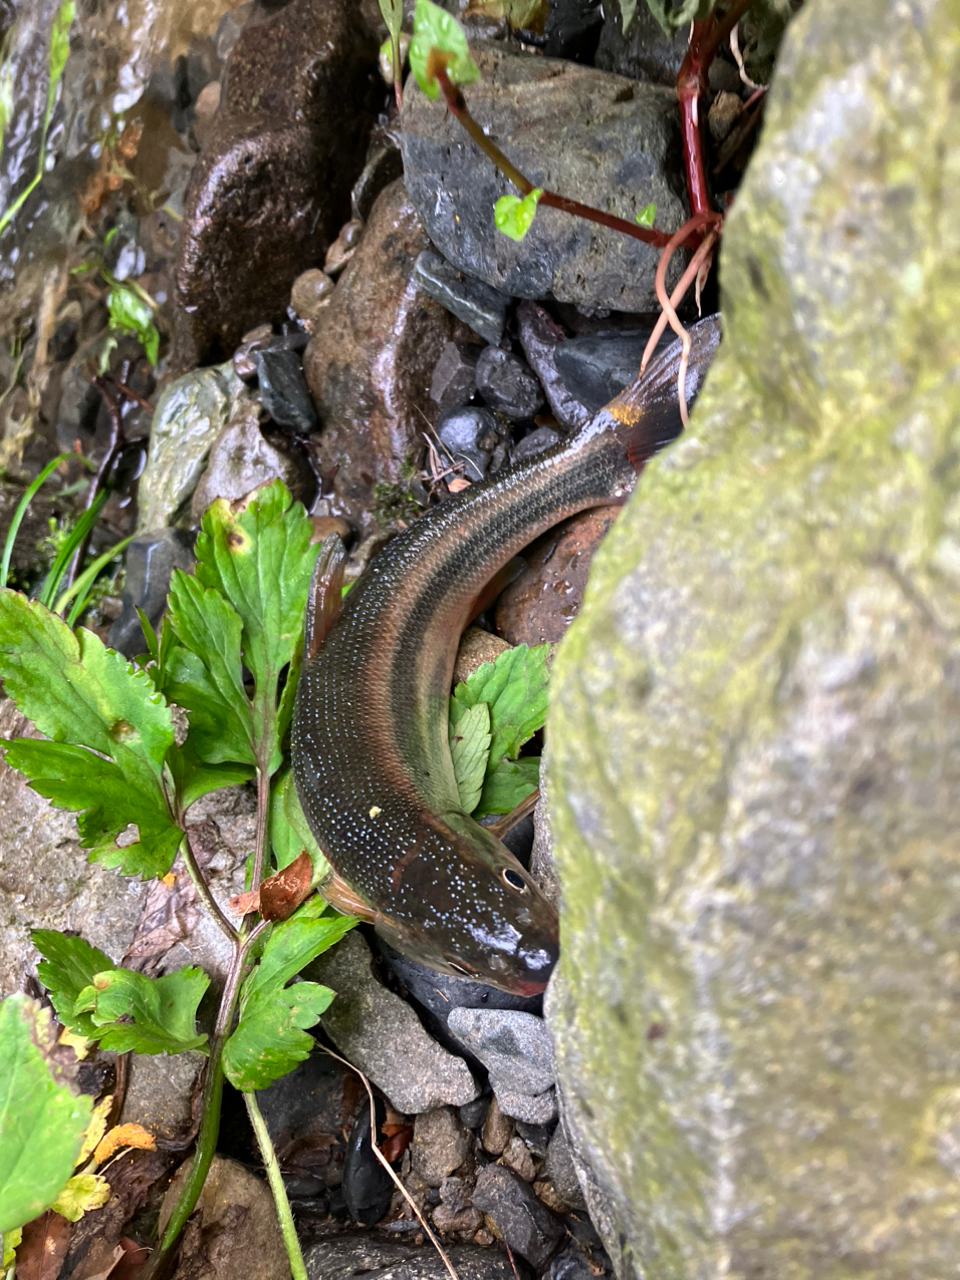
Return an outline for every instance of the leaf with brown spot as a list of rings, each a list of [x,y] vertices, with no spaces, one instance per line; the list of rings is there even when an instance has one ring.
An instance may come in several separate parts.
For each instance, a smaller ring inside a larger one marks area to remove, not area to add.
[[[56,1280],[70,1244],[73,1228],[67,1220],[52,1210],[48,1210],[32,1222],[25,1225],[21,1244],[17,1251],[17,1280]]]
[[[260,888],[260,911],[264,919],[275,921],[286,920],[304,902],[311,891],[313,872],[312,860],[304,850],[292,863],[264,881]]]

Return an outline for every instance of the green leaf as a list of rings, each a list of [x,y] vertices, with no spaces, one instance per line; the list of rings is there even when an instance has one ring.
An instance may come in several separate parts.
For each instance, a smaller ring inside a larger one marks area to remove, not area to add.
[[[491,739],[490,707],[483,701],[469,707],[451,698],[450,714],[449,742],[461,805],[466,813],[472,813],[480,799],[490,751]]]
[[[399,36],[403,21],[403,9],[402,0],[379,0],[380,11],[391,37],[395,39]]]
[[[171,770],[183,810],[187,809],[198,800],[216,790],[227,787],[243,785],[255,777],[255,766],[229,762],[210,765],[202,762],[197,759],[188,742],[182,749],[171,756]]]
[[[309,1055],[314,1043],[305,1031],[315,1024],[335,994],[319,984],[301,981],[286,989],[286,983],[303,969],[306,964],[334,944],[357,923],[355,919],[328,913],[321,898],[310,898],[290,919],[272,928],[259,963],[245,983],[241,994],[241,1013],[237,1028],[226,1043],[223,1060],[226,1076],[237,1089],[260,1089],[289,1072]]]
[[[2,1246],[2,1268],[5,1272],[12,1266],[15,1260],[16,1251],[22,1242],[22,1226],[13,1230],[0,1233],[0,1246]]]
[[[210,764],[235,763],[255,765],[255,755],[251,745],[252,729],[249,716],[243,717],[224,699],[212,679],[202,658],[179,645],[174,645],[169,653],[166,666],[165,693],[169,700],[189,712],[189,728],[186,744],[200,760]]]
[[[622,21],[622,31],[625,36],[635,17],[636,11],[637,0],[619,0],[620,9]]]
[[[33,930],[31,936],[34,944],[45,960],[37,966],[38,976],[48,991],[60,1022],[72,1032],[91,1038],[96,1034],[96,1027],[89,1014],[76,1015],[75,1009],[76,1002],[81,992],[92,983],[94,975],[116,967],[110,958],[80,937],[72,937],[53,930]]]
[[[280,677],[296,653],[302,635],[307,593],[319,545],[311,546],[312,526],[301,504],[294,503],[287,488],[279,481],[260,489],[248,505],[232,504],[220,499],[207,510],[196,546],[198,582],[222,594],[242,620],[241,643],[243,663],[253,676],[255,692],[251,705],[253,740],[265,742],[264,755],[272,774],[283,762],[279,746],[277,696]]]
[[[522,199],[512,195],[500,196],[495,205],[495,223],[498,230],[509,238],[518,242],[524,238],[533,222],[539,201],[544,189],[536,188]]]
[[[295,857],[301,850],[306,849],[313,864],[313,881],[315,885],[323,880],[329,871],[329,863],[319,847],[310,829],[300,803],[294,783],[292,771],[287,770],[279,787],[284,817],[291,832],[295,834],[298,845]]]
[[[440,92],[440,87],[435,75],[428,75],[428,63],[432,49],[445,56],[447,74],[454,84],[463,85],[475,82],[479,77],[479,69],[471,57],[465,31],[455,18],[430,0],[417,0],[414,21],[414,33],[409,52],[410,67],[421,89],[432,100],[436,100]]]
[[[112,280],[107,299],[111,329],[123,333],[132,333],[139,339],[151,364],[156,365],[159,352],[159,332],[153,320],[153,309],[143,296],[123,281]]]
[[[504,652],[494,663],[483,664],[464,684],[458,685],[452,697],[464,707],[472,707],[483,701],[490,706],[492,740],[487,771],[489,776],[504,757],[515,759],[524,743],[544,724],[547,706],[549,673],[547,667],[550,645],[543,645],[530,649],[525,644]]]
[[[51,1207],[70,1222],[78,1222],[86,1212],[103,1207],[110,1200],[112,1193],[110,1184],[103,1176],[93,1173],[81,1173],[70,1178],[59,1194]]]
[[[13,995],[0,1005],[0,1114],[3,1138],[0,1144],[0,1234],[5,1234],[32,1220],[51,1205],[72,1174],[92,1111],[91,1099],[75,1095],[52,1074],[49,1062],[55,1047],[55,1036],[51,1015],[24,995]]]
[[[47,112],[47,123],[51,116],[56,98],[56,92],[69,56],[69,40],[70,32],[75,16],[75,0],[64,0],[59,9],[53,23],[48,59],[49,71],[49,78]]]
[[[18,738],[5,746],[6,764],[22,773],[36,792],[50,800],[54,806],[76,812],[82,847],[89,850],[93,861],[120,869],[123,874],[148,879],[166,874],[175,859],[183,833],[171,820],[164,796],[157,785],[138,793],[118,765],[80,746]]]
[[[156,978],[124,969],[113,968],[94,975],[92,983],[80,992],[75,1007],[77,1014],[89,1013],[95,1029],[94,1033],[105,1050],[121,1053],[132,1051],[146,1054],[177,1053],[192,1050],[206,1050],[207,1036],[196,1034],[196,1011],[211,979],[199,968],[187,968]]]
[[[657,203],[654,201],[646,205],[642,211],[636,216],[636,220],[639,225],[646,228],[653,228],[657,210]]]
[[[502,760],[486,777],[479,803],[473,815],[477,819],[488,815],[510,813],[538,787],[539,781],[540,759],[536,757],[525,757],[516,761]]]
[[[669,36],[692,22],[705,20],[716,7],[718,0],[647,0],[649,9],[660,25],[665,34]],[[625,32],[629,24],[625,5],[631,8],[630,17],[632,19],[637,0],[620,0],[624,20],[623,27]]]

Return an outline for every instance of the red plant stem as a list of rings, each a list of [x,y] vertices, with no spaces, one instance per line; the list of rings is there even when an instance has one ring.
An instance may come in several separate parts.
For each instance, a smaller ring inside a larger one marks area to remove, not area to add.
[[[443,55],[433,49],[427,69],[436,79],[444,95],[448,109],[480,149],[523,195],[529,194],[536,187],[496,146],[470,114],[461,90],[451,82],[447,73]],[[664,248],[672,237],[667,233],[639,225],[544,189],[539,202],[541,206],[555,208],[610,228],[657,248]],[[692,229],[687,238],[693,243],[698,243],[701,237],[698,231]]]
[[[677,95],[680,105],[684,160],[691,212],[693,216],[710,210],[709,190],[704,163],[699,122],[699,99],[708,87],[707,73],[719,47],[752,4],[752,0],[737,0],[725,16],[719,22],[715,15],[694,24],[689,48],[677,76]]]

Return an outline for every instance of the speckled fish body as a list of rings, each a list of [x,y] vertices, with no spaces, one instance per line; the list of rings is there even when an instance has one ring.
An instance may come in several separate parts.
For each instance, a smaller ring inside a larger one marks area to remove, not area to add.
[[[338,877],[347,884],[386,940],[403,953],[431,967],[527,995],[543,990],[557,956],[557,913],[506,847],[461,809],[448,742],[448,703],[458,640],[485,585],[527,544],[558,522],[582,510],[623,499],[636,480],[638,435],[650,439],[645,456],[677,433],[675,385],[679,347],[658,357],[643,379],[580,429],[572,439],[486,483],[476,484],[418,519],[379,553],[349,595],[317,652],[304,660],[293,727],[293,767],[299,797],[309,825]],[[719,322],[714,318],[695,327],[686,395],[693,400],[719,339]]]

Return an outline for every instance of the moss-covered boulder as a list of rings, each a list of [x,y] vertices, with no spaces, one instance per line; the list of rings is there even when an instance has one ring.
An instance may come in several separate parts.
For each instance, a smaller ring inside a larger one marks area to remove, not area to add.
[[[721,276],[727,337],[686,436],[651,466],[598,557],[583,610],[559,653],[550,729],[555,839],[565,895],[562,966],[549,998],[567,1125],[596,1182],[588,1190],[621,1277],[757,1280],[941,1280],[960,1266],[960,3],[954,0],[810,0],[787,34],[761,143],[725,232]]]

